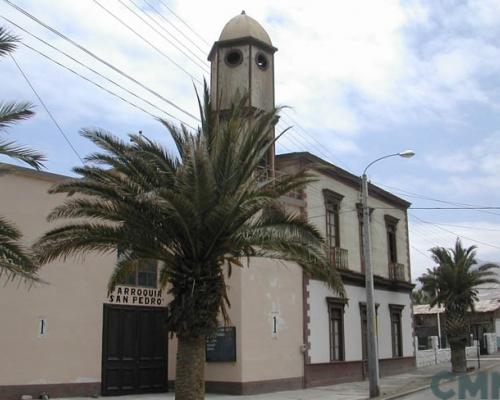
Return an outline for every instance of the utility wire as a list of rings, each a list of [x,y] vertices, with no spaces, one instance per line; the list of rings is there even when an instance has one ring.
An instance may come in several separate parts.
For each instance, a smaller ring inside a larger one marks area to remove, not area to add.
[[[475,211],[480,210],[500,210],[500,207],[409,207],[409,209],[418,210],[471,210]],[[380,207],[378,208],[382,209],[384,208]]]
[[[9,5],[29,18],[61,38],[79,49],[124,77],[130,80],[136,84],[167,103],[181,112],[199,122],[199,118],[180,107],[160,94],[113,65],[65,35],[45,23],[9,0],[3,0]]]
[[[283,111],[282,113],[298,127],[301,131],[315,142],[319,146],[320,152],[323,152],[322,148],[329,152],[332,158],[341,164],[343,164],[346,170],[356,175],[351,169],[345,162],[343,162],[324,146],[324,143],[322,143],[313,135],[306,131],[304,127],[288,114]]]
[[[38,93],[21,67],[12,54],[9,54],[12,60],[15,64],[17,68],[35,95],[38,99],[40,103],[45,110],[56,127],[74,153],[78,158],[82,164],[85,164],[83,159],[73,145],[70,140],[56,120]]]
[[[210,43],[208,42],[200,35],[193,29],[192,29],[190,25],[173,11],[163,0],[159,0],[160,3],[168,10],[193,33],[200,39],[208,46],[210,46]]]
[[[422,255],[429,259],[429,260],[434,261],[431,257],[424,252],[415,247],[416,246],[411,245],[410,247],[417,252]]]
[[[489,228],[481,227],[475,227],[460,225],[446,223],[440,222],[435,222],[437,225],[444,226],[456,227],[464,229],[473,230],[477,230],[491,232],[500,232],[500,229]]]
[[[151,116],[156,119],[158,119],[158,116],[153,114],[150,112],[126,99],[118,94],[115,93],[101,85],[88,78],[84,76],[67,66],[57,61],[49,56],[38,50],[23,42],[20,43],[26,47],[52,62],[69,71],[88,82],[92,84],[111,95],[121,100],[135,108]],[[192,129],[196,129],[185,123],[184,124]]]
[[[171,26],[185,38],[194,46],[205,56],[208,54],[208,51],[199,47],[199,46],[186,35],[166,18],[164,17],[160,11],[156,8],[147,0],[143,0],[143,2],[147,4],[149,8],[159,15],[159,17]],[[189,26],[187,27],[192,31],[193,31]],[[169,11],[173,13],[168,7]],[[176,13],[174,15],[177,17]],[[210,46],[208,43],[206,45]]]
[[[445,204],[449,204],[457,206],[466,206],[470,208],[475,208],[480,207],[478,208],[484,207],[479,205],[466,203],[454,202],[449,201],[430,197],[395,187],[390,186],[379,183],[376,183],[376,185],[384,187],[397,192],[401,195],[422,199]],[[489,211],[487,211],[480,209],[475,209],[478,211],[484,213],[488,213],[488,214],[500,216],[500,214]]]
[[[141,100],[175,120],[195,130],[195,128],[161,108],[157,106],[148,100],[140,96],[135,93],[92,68],[70,55],[49,43],[43,39],[32,33],[27,30],[9,19],[3,16],[0,17],[3,19],[32,37],[43,43],[61,54],[62,54],[83,67],[97,75],[116,86],[125,91],[131,95]],[[30,47],[31,50],[35,50],[34,49]]]
[[[118,0],[120,4],[121,4],[148,26],[155,32],[174,47],[180,52],[194,64],[201,69],[206,73],[210,73],[204,60],[201,59],[174,36],[172,35],[161,25],[142,9],[132,0],[130,1],[139,11],[145,15],[154,22],[161,28],[177,41],[180,45],[186,48],[197,60],[201,61],[202,64],[194,59],[176,44],[145,19],[122,0]]]
[[[139,33],[129,25],[104,6],[97,0],[93,0],[95,4],[96,4],[102,9],[109,15],[132,32],[133,33],[144,41],[157,52],[190,77],[194,81],[202,86],[202,82],[180,65],[164,52]]]
[[[457,234],[457,233],[444,228],[437,224],[422,220],[422,219],[412,214],[410,214],[412,217],[423,223],[428,224],[435,226],[439,229],[454,235],[461,238],[472,241],[476,243],[484,245],[490,247],[495,248],[500,250],[500,246],[498,246],[488,243],[480,241],[477,240],[463,235]]]

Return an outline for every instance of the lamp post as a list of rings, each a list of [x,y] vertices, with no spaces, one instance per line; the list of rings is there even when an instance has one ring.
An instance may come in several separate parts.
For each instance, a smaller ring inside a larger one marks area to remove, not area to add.
[[[367,324],[367,341],[369,388],[370,398],[380,396],[379,379],[379,368],[377,342],[377,334],[375,314],[373,271],[371,256],[371,247],[370,224],[368,201],[368,185],[366,172],[370,166],[379,161],[387,158],[397,156],[408,158],[415,156],[415,152],[411,150],[407,150],[402,152],[392,154],[381,157],[369,163],[363,172],[362,179],[362,200],[363,222],[363,241],[365,272],[366,296]]]

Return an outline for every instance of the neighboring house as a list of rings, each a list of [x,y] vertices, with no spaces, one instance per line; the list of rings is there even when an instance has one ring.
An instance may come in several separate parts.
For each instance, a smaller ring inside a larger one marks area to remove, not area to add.
[[[316,225],[326,238],[332,263],[339,269],[346,288],[347,299],[341,299],[318,280],[305,280],[305,312],[307,348],[305,366],[306,385],[319,385],[364,378],[366,374],[366,302],[364,267],[363,262],[362,219],[360,205],[360,178],[309,153],[278,154],[276,163],[279,170],[288,171],[304,168],[311,168],[318,181],[309,184],[305,190],[306,212],[308,220]],[[371,184],[369,188],[369,205],[371,211],[372,248],[375,279],[375,294],[380,365],[381,375],[414,367],[414,353],[410,294],[412,289],[409,253],[407,207],[411,204]]]
[[[268,392],[363,379],[366,372],[366,314],[359,200],[360,178],[308,153],[295,153],[275,156],[272,149],[266,160],[267,172],[278,174],[309,166],[319,179],[302,190],[282,199],[284,205],[315,224],[327,238],[332,265],[339,269],[346,288],[346,298],[340,298],[320,281],[308,279],[296,264],[252,257],[247,268],[234,268],[229,284],[231,326],[221,328],[216,340],[207,342],[206,391],[241,394]],[[107,294],[107,283],[119,253],[79,257],[51,263],[40,269],[41,278],[51,283],[30,288],[10,283],[0,290],[1,339],[0,344],[0,399],[18,399],[23,393],[36,397],[45,392],[51,397],[107,395],[166,391],[175,381],[176,339],[167,337],[164,317],[167,298],[165,291],[159,290],[157,268],[154,264],[143,265],[112,293]],[[371,229],[376,291],[378,343],[382,375],[401,372],[415,365],[410,296],[412,288],[409,254],[407,210],[410,203],[370,184]],[[250,90],[250,106],[267,109],[274,106],[274,47],[264,29],[254,20],[243,14],[232,19],[225,27],[210,53],[212,97],[223,108],[228,106],[223,102],[238,90]],[[68,177],[12,166],[13,174],[1,176],[0,213],[17,223],[28,245],[52,226],[45,219],[49,212],[64,200],[64,196],[47,194],[48,188]]]
[[[429,347],[429,338],[435,336],[439,338],[440,348],[448,347],[446,336],[446,313],[444,307],[435,306],[431,308],[427,303],[423,305],[413,305],[413,311],[414,317],[415,335],[418,339],[418,344],[420,349],[425,349]],[[475,311],[467,313],[468,325],[468,333],[475,339],[480,341],[480,349],[483,355],[487,350],[487,345],[484,334],[489,333],[496,333],[498,339],[500,335],[500,300],[496,299],[491,299],[487,300],[481,300],[475,303]]]

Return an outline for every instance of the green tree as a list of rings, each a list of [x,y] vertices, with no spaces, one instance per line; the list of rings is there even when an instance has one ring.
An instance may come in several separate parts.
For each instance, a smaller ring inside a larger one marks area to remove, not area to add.
[[[0,216],[0,276],[6,273],[8,278],[13,279],[17,277],[33,280],[37,280],[36,273],[37,267],[29,253],[19,242],[21,235],[20,231],[11,222]],[[4,102],[0,101],[0,134],[4,134],[7,128],[15,123],[29,118],[34,114],[32,110],[32,104],[26,103]],[[0,155],[7,156],[24,162],[39,170],[42,166],[43,156],[37,152],[18,145],[12,141],[0,138]],[[18,38],[9,34],[3,27],[0,27],[0,56],[5,56],[15,49]],[[9,172],[8,166],[0,165],[0,174],[4,174]]]
[[[166,121],[161,120],[176,144],[179,156],[175,156],[162,146],[140,135],[130,135],[130,141],[123,141],[102,130],[83,130],[82,135],[94,142],[102,151],[86,157],[89,164],[73,169],[81,177],[56,185],[50,192],[83,195],[70,198],[49,215],[49,220],[74,217],[78,220],[47,232],[35,245],[40,261],[45,263],[61,257],[93,251],[112,252],[118,247],[125,249],[124,255],[117,263],[109,283],[110,291],[141,261],[152,259],[160,261],[160,285],[169,287],[168,328],[178,339],[175,392],[177,399],[201,399],[204,395],[205,338],[216,332],[221,314],[227,322],[228,295],[224,271],[243,266],[241,258],[269,257],[296,262],[311,276],[325,280],[332,288],[343,294],[342,280],[329,263],[322,236],[314,227],[298,216],[286,212],[280,203],[280,197],[309,183],[312,177],[305,171],[279,178],[264,178],[258,172],[260,163],[274,143],[268,134],[277,117],[277,109],[270,112],[248,110],[246,96],[236,98],[231,109],[221,117],[213,111],[206,86],[203,105],[200,100],[201,127],[193,135],[184,127],[177,127]]]
[[[485,264],[478,267],[476,256],[476,245],[465,249],[458,237],[455,246],[456,247],[448,249],[441,247],[435,247],[430,250],[433,258],[438,266],[428,270],[425,274],[419,278],[423,289],[431,296],[430,306],[438,305],[444,306],[446,315],[446,333],[451,350],[452,372],[462,373],[466,371],[466,356],[465,349],[468,338],[468,330],[467,311],[474,312],[474,305],[478,298],[478,286],[488,283],[498,283],[494,269],[499,267],[495,264]]]
[[[417,305],[428,304],[431,302],[431,296],[425,291],[421,288],[413,290],[411,295],[413,303]]]

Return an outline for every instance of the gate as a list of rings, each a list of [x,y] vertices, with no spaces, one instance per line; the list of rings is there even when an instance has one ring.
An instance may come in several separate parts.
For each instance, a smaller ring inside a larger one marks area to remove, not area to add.
[[[102,381],[102,395],[113,395],[162,392],[167,392],[167,347],[166,312],[165,308],[122,306],[105,304],[103,315]]]

